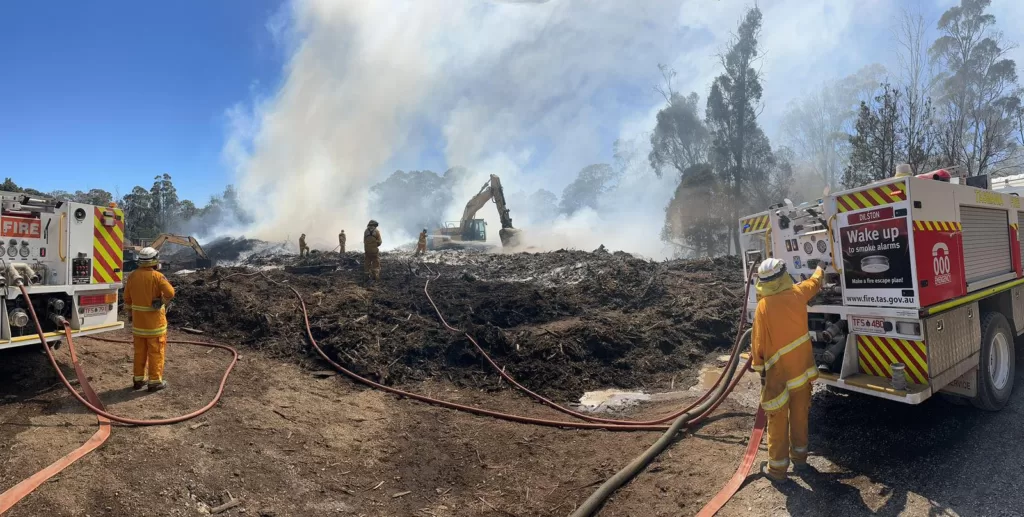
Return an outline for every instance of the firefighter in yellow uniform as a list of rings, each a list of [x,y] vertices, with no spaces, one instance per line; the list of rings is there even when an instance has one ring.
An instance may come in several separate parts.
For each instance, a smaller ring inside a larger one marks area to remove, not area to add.
[[[420,255],[426,252],[427,230],[423,229],[419,236],[416,250],[415,255]]]
[[[776,258],[769,258],[758,267],[756,289],[759,301],[755,312],[752,336],[752,369],[760,374],[762,386],[761,405],[768,417],[768,452],[769,458],[767,474],[772,481],[786,481],[788,469],[791,459],[796,470],[806,469],[808,452],[808,422],[811,399],[811,383],[818,378],[808,327],[807,303],[820,291],[824,270],[819,266],[809,279],[794,285],[783,261]]]
[[[307,256],[309,252],[309,248],[306,243],[306,236],[304,233],[299,236],[299,243],[300,257]]]
[[[139,268],[132,272],[128,278],[124,290],[124,303],[130,310],[134,340],[134,354],[133,389],[141,389],[147,385],[146,378],[148,373],[148,391],[153,392],[166,388],[168,383],[162,378],[166,354],[166,341],[167,324],[165,307],[175,296],[174,288],[159,270],[159,252],[151,247],[147,247],[139,252]]]
[[[341,230],[338,237],[339,239],[339,254],[345,254],[346,242],[346,235],[344,231],[345,230]]]
[[[379,254],[379,248],[382,244],[382,238],[378,228],[378,223],[374,220],[370,220],[364,234],[364,248],[365,254],[364,263],[364,267],[369,279],[374,280],[380,280],[380,272],[381,268]]]

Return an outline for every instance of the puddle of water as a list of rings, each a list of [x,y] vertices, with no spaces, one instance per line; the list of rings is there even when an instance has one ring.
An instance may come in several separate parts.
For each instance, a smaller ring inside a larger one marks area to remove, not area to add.
[[[760,385],[757,374],[746,372],[728,398],[745,407],[757,407],[760,400]],[[717,358],[722,361],[722,365],[705,364],[701,367],[698,378],[698,382],[690,388],[691,393],[696,392],[703,393],[711,388],[721,375],[724,369],[724,364],[728,359],[728,355]]]
[[[587,410],[596,411],[619,408],[640,402],[650,400],[651,396],[642,392],[634,392],[610,389],[587,392],[580,398],[580,407]]]
[[[643,392],[613,389],[598,390],[584,393],[579,402],[580,408],[584,410],[599,412],[619,409],[644,402],[658,402],[684,400],[691,401],[711,388],[720,376],[728,359],[728,355],[716,358],[716,364],[705,364],[700,369],[697,383],[687,389],[648,394]],[[756,375],[747,371],[728,398],[745,407],[757,407],[760,399],[760,386]]]

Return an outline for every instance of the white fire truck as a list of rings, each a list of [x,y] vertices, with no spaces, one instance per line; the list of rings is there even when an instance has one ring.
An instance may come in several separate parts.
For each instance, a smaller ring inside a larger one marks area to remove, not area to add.
[[[123,212],[114,205],[103,207],[41,198],[18,193],[0,192],[0,295],[3,299],[3,309],[0,313],[0,349],[36,344],[41,342],[17,283],[22,283],[26,286],[48,342],[52,346],[59,345],[63,334],[61,318],[67,319],[76,335],[94,334],[124,328],[117,315],[117,294],[122,278],[122,248],[124,232]]]
[[[826,196],[820,200],[795,206],[788,202],[740,220],[741,242],[748,266],[770,255],[784,260],[796,281],[809,277],[820,262],[829,262],[822,291],[809,306],[810,333],[821,382],[834,387],[915,405],[940,392],[987,410],[1000,410],[1010,398],[1015,372],[1014,337],[1024,333],[1024,277],[1021,260],[1024,241],[1018,235],[1018,222],[1024,219],[1020,198],[1015,194],[953,183],[945,170],[913,177],[896,178]],[[756,294],[752,288],[746,307],[751,318],[757,305]]]

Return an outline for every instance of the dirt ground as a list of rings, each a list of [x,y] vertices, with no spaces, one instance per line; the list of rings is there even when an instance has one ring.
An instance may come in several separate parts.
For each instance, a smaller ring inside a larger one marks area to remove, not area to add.
[[[256,317],[236,316],[242,325],[221,325],[224,341],[239,342],[242,355],[219,406],[197,420],[172,426],[145,428],[116,426],[109,441],[33,493],[8,513],[12,516],[204,516],[229,493],[243,504],[218,515],[301,516],[338,515],[395,516],[567,516],[595,487],[653,442],[659,432],[621,433],[540,428],[464,414],[368,390],[339,376],[317,377],[325,365],[311,359],[301,336],[279,331],[290,326],[294,300],[280,296],[272,313],[261,306]],[[755,473],[720,515],[1024,515],[1022,456],[1018,451],[1024,417],[1024,398],[1018,393],[1004,411],[990,414],[936,400],[915,407],[817,390],[812,415],[811,463],[818,471],[779,489]],[[312,310],[318,323],[334,311],[340,332],[363,314],[370,321],[359,336],[384,336],[380,355],[391,352],[408,370],[387,376],[376,362],[377,349],[339,340],[332,345],[369,362],[366,372],[408,389],[459,402],[545,418],[559,415],[510,390],[474,356],[464,356],[461,341],[430,327],[428,307],[409,311],[415,285],[352,286],[355,302],[331,282],[312,276],[294,280],[306,294],[326,300]],[[681,323],[673,326],[679,340],[660,365],[642,366],[656,357],[644,349],[606,360],[601,347],[580,347],[579,357],[551,357],[557,369],[611,372],[625,364],[642,371],[615,382],[605,373],[581,379],[564,373],[530,374],[539,361],[522,350],[524,342],[550,353],[549,333],[531,331],[537,321],[503,322],[488,334],[485,319],[503,312],[483,295],[461,294],[446,307],[455,323],[481,332],[485,347],[495,344],[502,333],[521,336],[519,354],[514,345],[496,355],[521,381],[564,402],[579,396],[580,390],[615,386],[661,392],[698,385],[672,401],[648,403],[624,412],[638,417],[664,414],[699,395],[702,366],[714,361],[722,348],[707,343],[730,329],[700,335]],[[646,471],[618,493],[600,513],[607,516],[694,515],[735,471],[752,424],[757,387],[749,376],[709,422],[681,438]],[[59,385],[45,358],[36,348],[0,352],[0,487],[9,487],[81,444],[95,431],[96,421]],[[137,417],[167,417],[201,406],[211,396],[227,359],[223,353],[171,344],[166,372],[172,389],[151,395],[126,389],[131,373],[130,347],[81,338],[78,345],[93,386],[112,412]],[[665,305],[654,301],[648,314],[634,302],[644,286],[626,285],[631,294],[613,314],[594,314],[593,306],[616,306],[597,291],[592,302],[563,294],[562,308],[539,311],[544,325],[568,344],[586,332],[630,338],[622,323],[630,318],[655,318]],[[215,324],[186,300],[214,292],[206,276],[174,280],[185,296],[170,312],[194,321],[177,321],[215,334]],[[667,274],[655,297],[693,298],[697,302],[675,301],[664,320],[681,322],[701,312],[689,308],[718,302],[675,290],[678,278]],[[475,289],[487,278],[463,279],[464,264],[447,266],[436,290]],[[246,301],[249,289],[229,288],[225,279],[218,294],[209,294],[203,303]],[[407,347],[387,343],[416,340],[437,348],[417,358]],[[629,343],[634,349],[659,338],[656,326]],[[364,310],[337,314],[338,307],[356,303]],[[1018,359],[1017,384],[1024,387],[1024,360]],[[672,263],[652,266],[683,270],[699,266]],[[531,280],[532,288],[547,298],[544,283]],[[408,314],[405,331],[392,313]],[[257,325],[247,335],[239,330],[245,324]],[[173,329],[172,337],[196,338]],[[593,293],[598,284],[579,287]]]

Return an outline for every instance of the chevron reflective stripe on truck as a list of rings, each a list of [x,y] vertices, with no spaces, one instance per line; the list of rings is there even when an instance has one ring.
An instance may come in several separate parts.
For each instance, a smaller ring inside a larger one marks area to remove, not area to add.
[[[757,216],[742,220],[742,233],[751,233],[766,230],[769,225],[769,218],[767,214],[763,215]]]
[[[888,378],[892,378],[891,364],[899,362],[904,364],[908,381],[917,384],[926,384],[928,380],[928,366],[927,349],[923,341],[908,340],[879,336],[857,335],[858,358],[861,371],[869,375]]]
[[[929,231],[952,232],[957,232],[962,230],[961,224],[959,222],[951,221],[926,221],[914,220],[914,227],[915,231]]]
[[[122,279],[124,228],[123,211],[119,209],[114,209],[94,207],[94,243],[92,260],[93,264],[92,283],[120,283]],[[114,210],[114,226],[109,227],[102,224],[105,210]]]
[[[898,182],[892,184],[875,187],[852,193],[838,195],[836,200],[839,213],[887,205],[907,200],[905,182]]]

